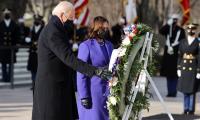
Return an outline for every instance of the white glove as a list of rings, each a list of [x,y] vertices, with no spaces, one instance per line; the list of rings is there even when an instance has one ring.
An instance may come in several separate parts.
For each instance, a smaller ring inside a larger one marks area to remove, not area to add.
[[[176,41],[173,43],[172,44],[173,47],[179,44],[179,43],[180,42]]]
[[[200,73],[197,73],[196,78],[199,79],[200,79]]]
[[[177,70],[177,73],[178,77],[181,77],[181,70]]]
[[[31,42],[31,38],[30,37],[26,37],[25,40],[26,43],[30,43]]]
[[[173,23],[173,19],[171,17],[167,22],[168,25],[172,25]]]
[[[72,51],[74,52],[78,50],[78,44],[76,43],[74,43],[72,47]]]
[[[174,51],[172,47],[170,46],[169,45],[167,52],[169,55],[175,54],[174,53]]]

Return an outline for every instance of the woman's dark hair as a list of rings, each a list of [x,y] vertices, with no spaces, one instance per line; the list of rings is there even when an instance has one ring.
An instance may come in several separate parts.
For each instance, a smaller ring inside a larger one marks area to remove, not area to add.
[[[95,17],[92,24],[89,29],[88,37],[89,39],[98,38],[98,37],[97,33],[99,29],[103,29],[103,24],[105,23],[109,23],[107,19],[101,16],[96,16],[98,17]]]

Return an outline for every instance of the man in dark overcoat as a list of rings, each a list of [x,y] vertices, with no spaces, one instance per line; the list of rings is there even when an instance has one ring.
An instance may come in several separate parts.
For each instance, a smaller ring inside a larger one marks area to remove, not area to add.
[[[8,48],[6,49],[0,49],[0,61],[2,65],[2,73],[3,81],[6,82],[10,82],[11,64],[11,49],[8,49],[12,46],[15,46],[17,42],[18,40],[19,42],[19,28],[15,22],[11,19],[11,11],[7,9],[5,9],[3,13],[4,17],[4,18],[0,23],[0,46],[3,46]],[[14,52],[14,57],[13,59],[15,63],[16,61],[16,49]]]
[[[97,68],[86,63],[76,58],[72,53],[70,45],[66,41],[68,38],[66,31],[64,27],[64,23],[72,21],[74,17],[74,9],[72,4],[66,1],[62,1],[55,7],[52,13],[52,16],[47,24],[42,31],[39,38],[38,45],[38,66],[35,87],[33,106],[32,120],[75,120],[77,117],[77,108],[72,106],[76,103],[75,100],[74,90],[72,89],[73,85],[73,81],[68,77],[71,73],[70,67],[71,68],[80,72],[90,77],[97,75],[105,80],[109,78],[111,74],[107,69],[103,68]]]

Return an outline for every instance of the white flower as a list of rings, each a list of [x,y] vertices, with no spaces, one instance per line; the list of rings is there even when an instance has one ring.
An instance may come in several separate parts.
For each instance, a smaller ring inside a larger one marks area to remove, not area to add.
[[[122,42],[122,45],[126,46],[130,44],[131,43],[129,37],[128,36],[126,37],[125,38]]]
[[[117,77],[113,77],[112,82],[112,86],[116,86],[118,82],[118,78]]]
[[[106,101],[107,106],[109,109],[110,105],[110,102]]]
[[[121,50],[119,54],[119,57],[121,57],[125,55],[127,48],[121,48]]]
[[[112,105],[116,105],[117,101],[115,97],[111,96],[109,99],[109,100]]]
[[[118,82],[118,78],[116,77],[112,77],[112,78],[109,82],[109,87],[116,86]]]

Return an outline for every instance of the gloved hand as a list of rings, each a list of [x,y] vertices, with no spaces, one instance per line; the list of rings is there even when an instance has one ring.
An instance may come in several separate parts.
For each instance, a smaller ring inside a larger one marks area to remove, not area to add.
[[[200,73],[197,73],[196,78],[199,79],[200,79]]]
[[[168,25],[172,25],[173,23],[173,19],[171,17],[167,22]]]
[[[95,72],[95,74],[104,80],[109,80],[112,76],[112,72],[108,70],[108,67],[104,67],[102,68],[98,68]]]
[[[81,100],[81,104],[84,108],[89,109],[92,107],[92,104],[90,99],[88,98],[84,98],[82,99]]]
[[[173,47],[178,45],[179,43],[180,42],[176,41],[173,43],[172,44]]]
[[[31,42],[31,38],[29,37],[25,37],[25,41],[26,43],[30,43]]]
[[[78,44],[76,43],[75,42],[72,46],[72,51],[74,52],[78,50]]]
[[[174,51],[172,47],[170,46],[169,45],[167,52],[169,55],[175,54],[174,53]]]
[[[177,73],[178,77],[181,77],[181,70],[177,70]]]

